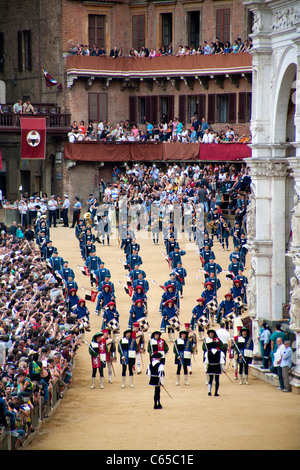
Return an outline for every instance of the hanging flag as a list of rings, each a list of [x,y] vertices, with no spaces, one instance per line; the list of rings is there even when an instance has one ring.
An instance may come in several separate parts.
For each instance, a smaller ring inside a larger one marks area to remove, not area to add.
[[[63,88],[61,84],[59,83],[54,79],[51,76],[45,69],[42,69],[43,71],[44,76],[46,84],[47,87],[51,87],[56,86],[60,89],[62,89]]]
[[[46,118],[28,117],[20,117],[21,129],[21,159],[45,159],[46,153]]]

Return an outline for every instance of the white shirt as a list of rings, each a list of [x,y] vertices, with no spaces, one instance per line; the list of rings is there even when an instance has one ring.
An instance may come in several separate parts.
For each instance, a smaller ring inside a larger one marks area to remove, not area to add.
[[[277,349],[275,353],[274,354],[274,366],[277,367],[281,364],[280,363],[282,356],[283,352],[285,348],[284,344],[282,343]]]

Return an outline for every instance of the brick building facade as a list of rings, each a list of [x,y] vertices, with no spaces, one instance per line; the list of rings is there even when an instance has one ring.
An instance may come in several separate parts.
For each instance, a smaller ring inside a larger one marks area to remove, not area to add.
[[[136,73],[123,72],[131,46],[137,49],[142,46],[158,49],[171,44],[175,55],[180,44],[196,47],[204,41],[214,41],[216,37],[232,43],[239,37],[246,40],[251,32],[251,15],[240,0],[168,0],[164,1],[132,0],[89,1],[85,0],[50,0],[46,2],[39,0],[23,0],[17,9],[14,2],[1,1],[0,10],[2,21],[0,33],[0,80],[4,81],[6,93],[1,102],[11,105],[20,98],[24,100],[29,97],[32,103],[55,105],[61,114],[69,115],[71,120],[92,120],[96,123],[101,119],[106,119],[115,124],[119,121],[128,119],[140,126],[144,125],[144,118],[159,122],[162,113],[167,113],[170,120],[176,116],[188,126],[195,112],[206,117],[214,129],[218,131],[228,124],[241,134],[249,134],[251,107],[251,60],[240,67],[228,68],[226,64],[215,72],[215,57],[211,56],[210,65],[204,70],[198,67],[192,70],[184,63],[185,57],[177,57],[178,61],[171,71],[160,74],[159,70],[164,61],[164,57],[136,59],[149,62],[144,68]],[[16,188],[24,179],[29,193],[42,190],[48,193],[75,192],[63,157],[64,143],[66,139],[65,129],[60,129],[48,136],[45,162],[20,161],[20,131],[6,132],[0,124],[0,146],[6,174],[2,181],[4,194],[11,198],[18,197]],[[71,46],[82,45],[104,47],[108,56],[114,46],[122,48],[123,56],[111,72],[111,58],[84,57],[85,63],[77,62],[74,70],[74,56],[70,55]],[[90,165],[89,178],[108,174],[109,163],[101,166],[98,162]],[[63,86],[62,90],[46,87],[42,69],[46,69]],[[91,183],[82,196],[90,191]],[[79,165],[71,171],[79,171]]]

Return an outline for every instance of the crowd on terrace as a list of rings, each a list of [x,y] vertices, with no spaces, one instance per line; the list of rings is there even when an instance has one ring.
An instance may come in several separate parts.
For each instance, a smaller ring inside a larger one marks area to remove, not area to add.
[[[233,128],[227,125],[220,132],[214,131],[204,117],[200,120],[198,116],[194,116],[189,126],[187,126],[177,117],[172,120],[168,120],[164,114],[159,124],[155,123],[147,122],[139,128],[137,124],[130,125],[129,120],[121,121],[116,124],[105,120],[95,123],[90,120],[87,125],[82,119],[78,125],[78,121],[73,121],[68,135],[68,139],[70,143],[86,141],[119,142],[162,142],[173,143],[177,142],[186,143],[232,143],[251,143],[251,135],[240,135],[235,132]]]
[[[196,47],[180,44],[175,52],[174,50],[172,42],[168,47],[150,48],[143,46],[137,49],[131,47],[127,55],[121,47],[114,46],[110,51],[106,51],[105,47],[94,44],[90,49],[88,45],[72,43],[69,52],[71,55],[94,56],[109,57],[114,58],[123,57],[142,58],[147,57],[151,58],[156,57],[173,55],[173,56],[196,55],[209,55],[218,54],[237,53],[248,52],[253,46],[251,38],[241,41],[243,40],[239,37],[231,44],[229,40],[222,43],[218,37],[213,41],[204,41]]]

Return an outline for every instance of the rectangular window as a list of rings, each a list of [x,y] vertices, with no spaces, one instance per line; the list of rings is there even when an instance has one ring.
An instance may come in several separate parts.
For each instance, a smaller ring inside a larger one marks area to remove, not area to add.
[[[88,15],[88,32],[89,48],[92,49],[94,45],[94,44],[99,47],[99,48],[103,46],[104,48],[106,47],[105,42],[105,24],[106,16],[104,15],[96,15],[90,14],[92,15]]]
[[[200,12],[198,11],[191,11],[187,13],[187,32],[188,42],[189,46],[190,46],[196,49],[199,45],[200,37]]]
[[[26,30],[22,31],[18,31],[18,69],[19,71],[26,70],[32,70],[32,54],[31,35],[31,31],[29,30]]]
[[[206,95],[204,94],[202,94],[198,96],[198,104],[197,111],[199,119],[200,120],[204,117],[206,120]]]
[[[23,31],[24,49],[24,66],[25,70],[30,70],[32,69],[32,65],[31,46],[31,31],[29,30],[25,30],[27,31]]]
[[[189,96],[188,109],[188,118],[190,123],[192,119],[197,113],[198,115],[198,101],[197,96]]]
[[[132,46],[135,50],[139,50],[142,46],[145,46],[145,16],[146,15],[143,14],[139,15],[133,15],[132,18]]]
[[[208,112],[207,119],[209,124],[211,124],[215,123],[216,117],[216,95],[214,94],[209,94],[208,97]]]
[[[94,121],[92,122],[97,122],[105,120],[107,120],[108,116],[107,115],[107,94],[105,93],[88,93],[88,119]]]
[[[131,125],[136,124],[137,124],[137,97],[135,96],[129,96],[129,121]]]
[[[145,124],[146,108],[145,97],[140,97],[139,100],[139,115],[138,122],[141,124]]]
[[[218,122],[223,123],[229,122],[228,121],[228,95],[222,94],[223,95],[218,95],[217,99],[218,113]]]
[[[179,110],[178,117],[180,122],[182,122],[185,126],[186,120],[186,107],[187,99],[186,95],[179,95]]]
[[[161,37],[161,45],[165,47],[166,49],[172,42],[172,13],[163,13],[165,14],[161,14],[161,22],[162,26]]]
[[[164,96],[160,97],[160,114],[161,116],[164,115],[167,117],[167,121],[173,120],[174,118],[174,96],[172,95],[168,96]]]
[[[236,96],[235,92],[230,94],[221,94],[217,96],[218,118],[218,122],[223,123],[235,123],[236,121]]]
[[[219,39],[223,44],[227,41],[230,41],[230,11],[229,7],[224,9],[217,9],[216,12],[216,38],[220,38]]]
[[[4,33],[2,32],[0,32],[0,72],[3,72],[4,70],[4,37]]]

